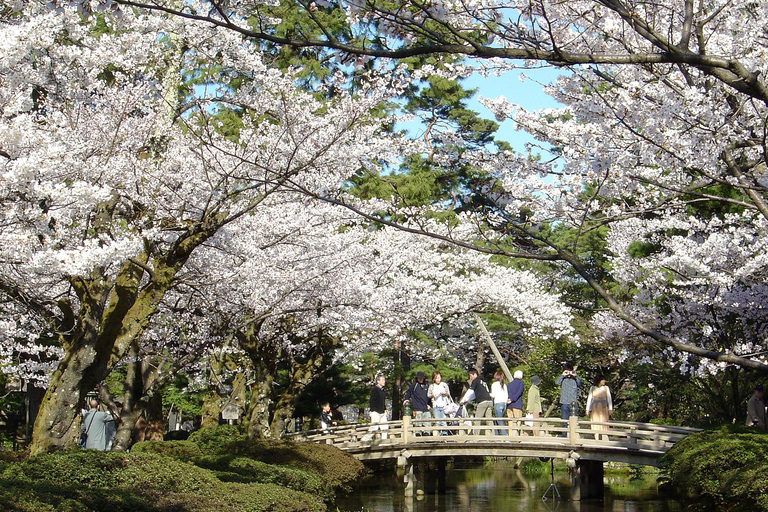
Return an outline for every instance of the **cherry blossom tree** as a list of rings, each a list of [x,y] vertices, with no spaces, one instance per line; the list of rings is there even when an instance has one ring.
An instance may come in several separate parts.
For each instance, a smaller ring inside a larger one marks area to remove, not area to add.
[[[25,351],[18,343],[50,335],[65,353],[51,377],[33,432],[33,453],[51,450],[73,441],[82,398],[101,381],[143,333],[151,317],[193,253],[224,226],[254,212],[266,198],[290,181],[318,192],[334,188],[374,154],[386,155],[391,146],[375,135],[381,117],[369,114],[382,102],[386,91],[398,92],[396,79],[360,88],[353,97],[338,90],[333,99],[324,102],[295,88],[291,76],[264,67],[258,53],[229,31],[125,11],[106,18],[87,18],[68,6],[53,10],[31,3],[2,21],[2,76],[0,140],[3,161],[0,280],[3,299],[27,312],[2,330],[4,343]],[[179,102],[181,69],[210,73],[209,83],[224,84],[230,73],[249,77],[248,84],[235,90],[216,85],[216,93]],[[236,108],[241,116],[237,138],[223,131],[213,115],[220,108]],[[194,66],[206,57],[210,66]]]
[[[353,361],[367,352],[378,351],[410,338],[409,331],[433,324],[456,322],[467,324],[469,312],[496,310],[515,315],[530,333],[566,337],[571,333],[569,309],[531,273],[494,265],[486,255],[438,244],[426,237],[364,222],[355,214],[324,201],[307,199],[305,194],[279,194],[266,199],[259,212],[225,227],[191,258],[182,278],[204,292],[201,306],[207,318],[220,318],[216,328],[233,337],[250,360],[253,384],[248,422],[253,437],[278,435],[284,431],[302,390],[330,364]],[[275,384],[279,368],[288,373],[279,389]]]
[[[191,2],[182,12],[165,3],[117,0],[118,4],[166,12],[230,29],[251,39],[297,47],[318,46],[363,60],[376,57],[401,59],[422,55],[464,55],[479,72],[498,72],[518,66],[557,65],[570,71],[547,90],[566,107],[532,113],[503,98],[487,100],[499,119],[509,118],[543,142],[544,155],[478,152],[463,157],[498,177],[483,218],[474,236],[487,241],[484,250],[519,258],[550,259],[571,267],[600,295],[611,315],[657,344],[717,363],[767,371],[763,327],[758,327],[735,343],[723,343],[713,319],[687,323],[659,318],[660,309],[644,315],[645,291],[633,297],[616,296],[592,276],[589,261],[582,260],[569,246],[557,244],[537,230],[541,223],[564,223],[581,232],[615,224],[616,238],[631,234],[635,239],[612,247],[617,249],[657,238],[678,281],[688,283],[679,311],[724,307],[744,327],[764,309],[743,306],[762,303],[763,277],[758,273],[732,272],[741,246],[758,267],[765,250],[762,226],[768,217],[765,184],[765,124],[768,89],[764,80],[768,63],[762,51],[765,7],[748,1],[699,4],[686,0],[663,4],[615,0],[547,1],[456,1],[450,0],[389,2],[373,0],[292,2],[307,23],[317,28],[308,36],[275,32],[269,18],[274,3]],[[717,239],[730,244],[704,270],[690,261]],[[340,15],[346,16],[351,30],[342,38],[321,29]],[[619,223],[628,219],[648,220],[646,233]],[[616,265],[629,263],[631,275],[640,262],[618,252]],[[723,215],[708,215],[702,211],[707,202],[718,203]],[[518,247],[508,249],[511,234]],[[695,227],[703,217],[705,232]],[[638,283],[626,281],[628,292]],[[457,243],[470,243],[468,239],[451,239]],[[471,72],[453,65],[457,73]],[[450,162],[450,151],[441,157]]]

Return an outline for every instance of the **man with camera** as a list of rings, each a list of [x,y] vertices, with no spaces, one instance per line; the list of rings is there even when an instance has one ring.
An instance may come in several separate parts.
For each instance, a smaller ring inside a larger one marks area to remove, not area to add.
[[[560,388],[561,419],[568,420],[571,414],[578,416],[578,388],[582,385],[582,381],[576,374],[572,364],[566,363],[564,366],[564,370],[561,376],[557,378],[555,382]],[[561,436],[567,436],[564,431]],[[567,427],[567,424],[563,424],[563,427]]]

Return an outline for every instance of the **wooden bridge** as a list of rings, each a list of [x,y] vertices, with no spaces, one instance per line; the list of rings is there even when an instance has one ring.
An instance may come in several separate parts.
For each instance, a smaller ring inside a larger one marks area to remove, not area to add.
[[[324,431],[314,430],[295,434],[294,439],[333,445],[362,461],[396,459],[399,465],[409,468],[418,460],[428,458],[442,460],[452,457],[541,457],[566,459],[574,480],[571,499],[602,496],[602,463],[612,461],[634,464],[656,466],[658,458],[684,437],[699,430],[693,428],[642,423],[611,421],[603,423],[592,422],[572,416],[568,421],[558,418],[541,418],[534,420],[522,418],[468,418],[446,419],[412,419],[408,417],[378,425],[362,424],[333,427]]]

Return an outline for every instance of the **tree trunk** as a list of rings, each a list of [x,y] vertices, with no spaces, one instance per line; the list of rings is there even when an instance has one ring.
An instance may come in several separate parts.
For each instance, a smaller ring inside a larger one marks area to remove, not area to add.
[[[150,319],[168,290],[173,286],[174,278],[186,262],[194,249],[216,232],[226,218],[223,213],[220,217],[208,218],[179,238],[172,248],[146,265],[146,254],[125,262],[113,281],[106,281],[102,269],[94,269],[90,278],[73,278],[71,282],[79,301],[79,309],[74,322],[75,326],[62,341],[66,355],[53,374],[33,429],[33,440],[30,450],[32,455],[53,451],[74,443],[78,435],[79,418],[85,395],[104,379],[144,331]],[[153,268],[149,280],[142,286],[142,278],[147,268]]]
[[[273,386],[273,377],[269,371],[262,365],[256,365],[256,379],[251,391],[249,413],[247,419],[248,423],[247,425],[248,437],[252,439],[258,439],[271,437],[272,433],[270,427],[271,420],[270,415],[271,398]]]
[[[150,398],[145,412],[147,420],[147,423],[144,434],[144,440],[151,441],[163,441],[164,435],[166,431],[165,424],[165,419],[163,414],[162,397],[158,392]]]

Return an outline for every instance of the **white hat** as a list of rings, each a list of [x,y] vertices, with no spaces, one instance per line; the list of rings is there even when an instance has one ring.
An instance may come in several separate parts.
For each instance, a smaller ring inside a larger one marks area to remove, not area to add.
[[[515,370],[513,377],[516,379],[522,379],[523,375],[523,372],[519,370],[517,370],[516,372]]]

